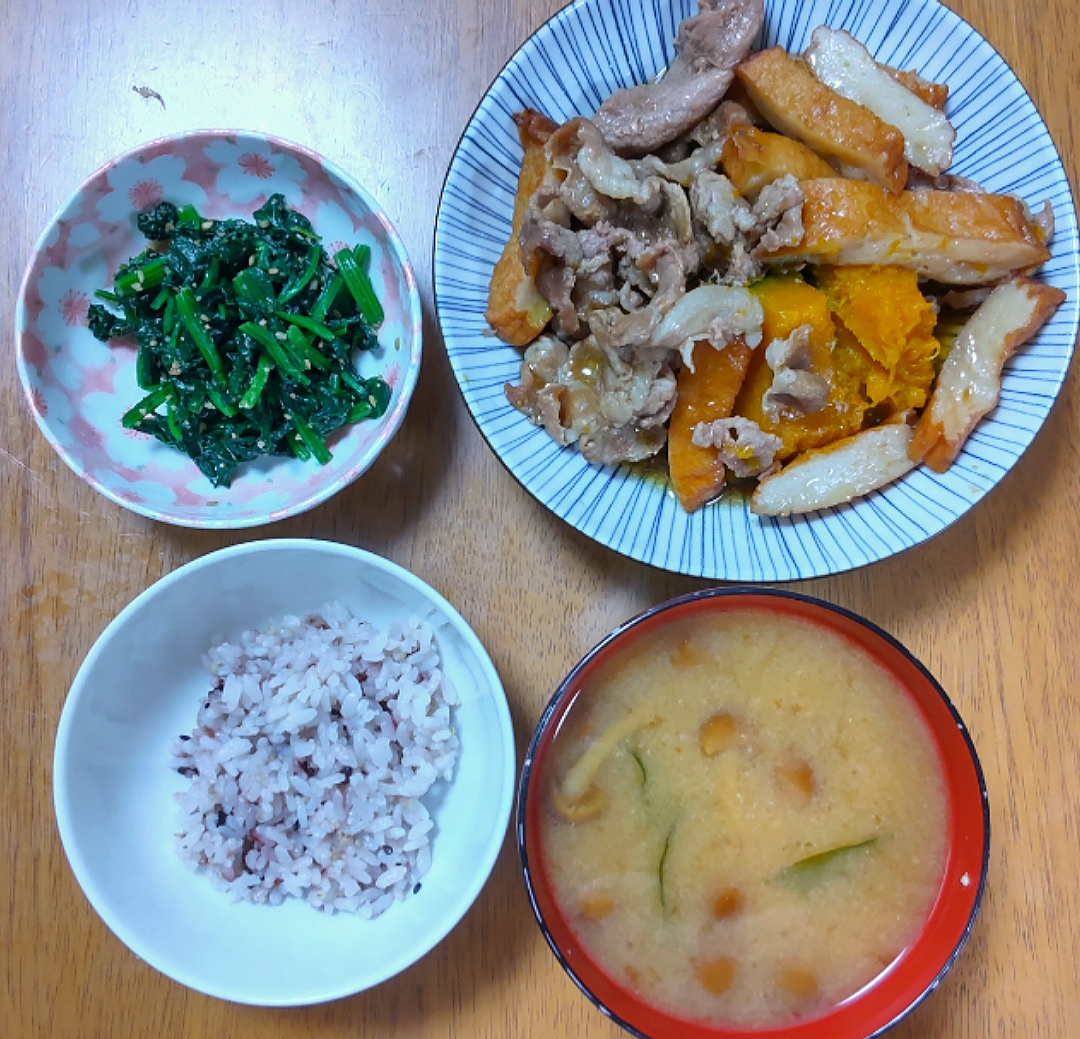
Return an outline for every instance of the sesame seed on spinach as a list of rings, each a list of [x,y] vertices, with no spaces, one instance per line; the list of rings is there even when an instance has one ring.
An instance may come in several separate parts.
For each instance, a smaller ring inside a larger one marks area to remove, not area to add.
[[[364,245],[329,256],[308,220],[276,193],[253,216],[254,223],[237,219],[209,220],[192,207],[162,202],[138,216],[138,227],[151,244],[119,268],[111,291],[100,291],[87,319],[91,332],[101,341],[133,334],[137,344],[136,379],[145,396],[125,413],[121,422],[185,452],[215,486],[229,486],[238,464],[266,455],[289,456],[326,463],[332,457],[324,439],[340,426],[385,414],[392,392],[382,377],[360,378],[352,361],[357,351],[374,350],[383,312],[366,271],[371,251]]]

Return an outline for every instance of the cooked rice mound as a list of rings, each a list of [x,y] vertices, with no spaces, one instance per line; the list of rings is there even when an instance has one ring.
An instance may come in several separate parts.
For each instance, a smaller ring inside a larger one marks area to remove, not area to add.
[[[192,781],[189,789],[175,795],[183,811],[177,842],[181,857],[194,869],[203,868],[214,884],[238,900],[278,905],[291,895],[327,911],[346,910],[374,918],[415,887],[430,867],[432,819],[421,800],[438,780],[450,781],[460,745],[451,722],[451,708],[460,701],[442,672],[432,627],[415,619],[380,629],[335,605],[303,618],[293,616],[210,650],[203,661],[217,682],[199,707],[195,729],[173,742],[171,767]]]

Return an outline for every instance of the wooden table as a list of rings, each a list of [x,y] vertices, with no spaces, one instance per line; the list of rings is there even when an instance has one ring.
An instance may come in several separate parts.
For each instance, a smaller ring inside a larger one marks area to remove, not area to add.
[[[0,255],[0,309],[7,360],[0,370],[0,598],[5,636],[0,646],[0,1035],[14,1039],[349,1037],[613,1037],[621,1034],[586,1001],[556,964],[533,921],[510,840],[473,910],[443,943],[417,966],[373,991],[317,1008],[269,1011],[232,1005],[185,990],[138,960],[104,927],[79,890],[61,850],[51,807],[51,753],[61,706],[78,663],[107,623],[138,591],[193,557],[255,537],[312,536],[362,546],[410,568],[455,603],[488,648],[506,686],[521,749],[557,681],[593,642],[634,612],[702,584],[643,567],[592,543],[553,518],[512,480],[477,434],[455,384],[433,316],[430,268],[433,222],[443,176],[459,134],[486,86],[525,37],[560,6],[560,0],[220,2],[94,4],[86,0],[4,0],[0,47],[0,186],[5,246]],[[14,301],[24,262],[44,223],[84,176],[107,159],[147,139],[199,126],[254,128],[309,144],[359,176],[399,228],[417,270],[425,306],[425,360],[416,396],[402,431],[373,468],[353,486],[310,514],[260,530],[220,534],[166,527],[117,508],[68,471],[38,432],[23,402],[11,354]],[[994,841],[986,899],[969,946],[938,992],[893,1033],[900,1037],[1062,1037],[1080,1035],[1080,641],[1076,591],[1080,581],[1080,388],[1071,376],[1041,435],[987,501],[929,544],[861,571],[797,587],[863,613],[903,641],[934,671],[964,714],[980,751],[992,803]],[[950,0],[996,46],[1032,93],[1076,182],[1077,157],[1069,111],[1080,111],[1080,18],[1072,0]],[[150,87],[162,99],[144,98],[132,87]]]

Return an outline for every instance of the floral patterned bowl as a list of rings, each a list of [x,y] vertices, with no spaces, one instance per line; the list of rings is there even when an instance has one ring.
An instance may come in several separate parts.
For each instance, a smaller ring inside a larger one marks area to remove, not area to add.
[[[186,132],[149,143],[112,161],[92,175],[66,203],[38,241],[22,283],[16,313],[17,364],[30,409],[40,429],[70,468],[111,500],[153,519],[189,527],[240,528],[282,519],[319,504],[364,473],[402,423],[417,377],[421,358],[421,305],[415,277],[398,235],[371,197],[350,176],[309,150],[263,134],[224,130]],[[161,200],[194,205],[208,218],[247,218],[275,192],[308,217],[330,251],[364,242],[372,248],[370,274],[386,315],[378,334],[379,348],[361,356],[358,370],[366,378],[380,373],[393,390],[388,410],[380,419],[347,426],[327,439],[333,458],[326,466],[294,459],[266,458],[241,465],[229,488],[215,488],[187,456],[141,432],[123,429],[120,417],[142,396],[135,379],[136,346],[99,343],[87,328],[87,312],[95,290],[109,287],[120,264],[143,249],[146,241],[136,227],[137,213]]]

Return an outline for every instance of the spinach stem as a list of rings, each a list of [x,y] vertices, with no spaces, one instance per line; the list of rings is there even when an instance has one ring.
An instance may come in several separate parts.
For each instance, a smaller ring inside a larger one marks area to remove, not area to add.
[[[274,363],[267,354],[262,354],[259,358],[256,372],[251,384],[239,402],[239,408],[244,409],[250,409],[257,403],[265,387],[270,373],[274,367]]]
[[[177,310],[186,330],[205,360],[217,382],[223,382],[223,364],[216,347],[201,321],[194,293],[190,286],[185,286],[176,295]]]
[[[384,317],[383,309],[376,296],[370,279],[361,265],[371,251],[365,246],[358,246],[355,252],[344,248],[335,254],[335,260],[347,287],[364,319],[373,327],[377,327],[382,321]]]

